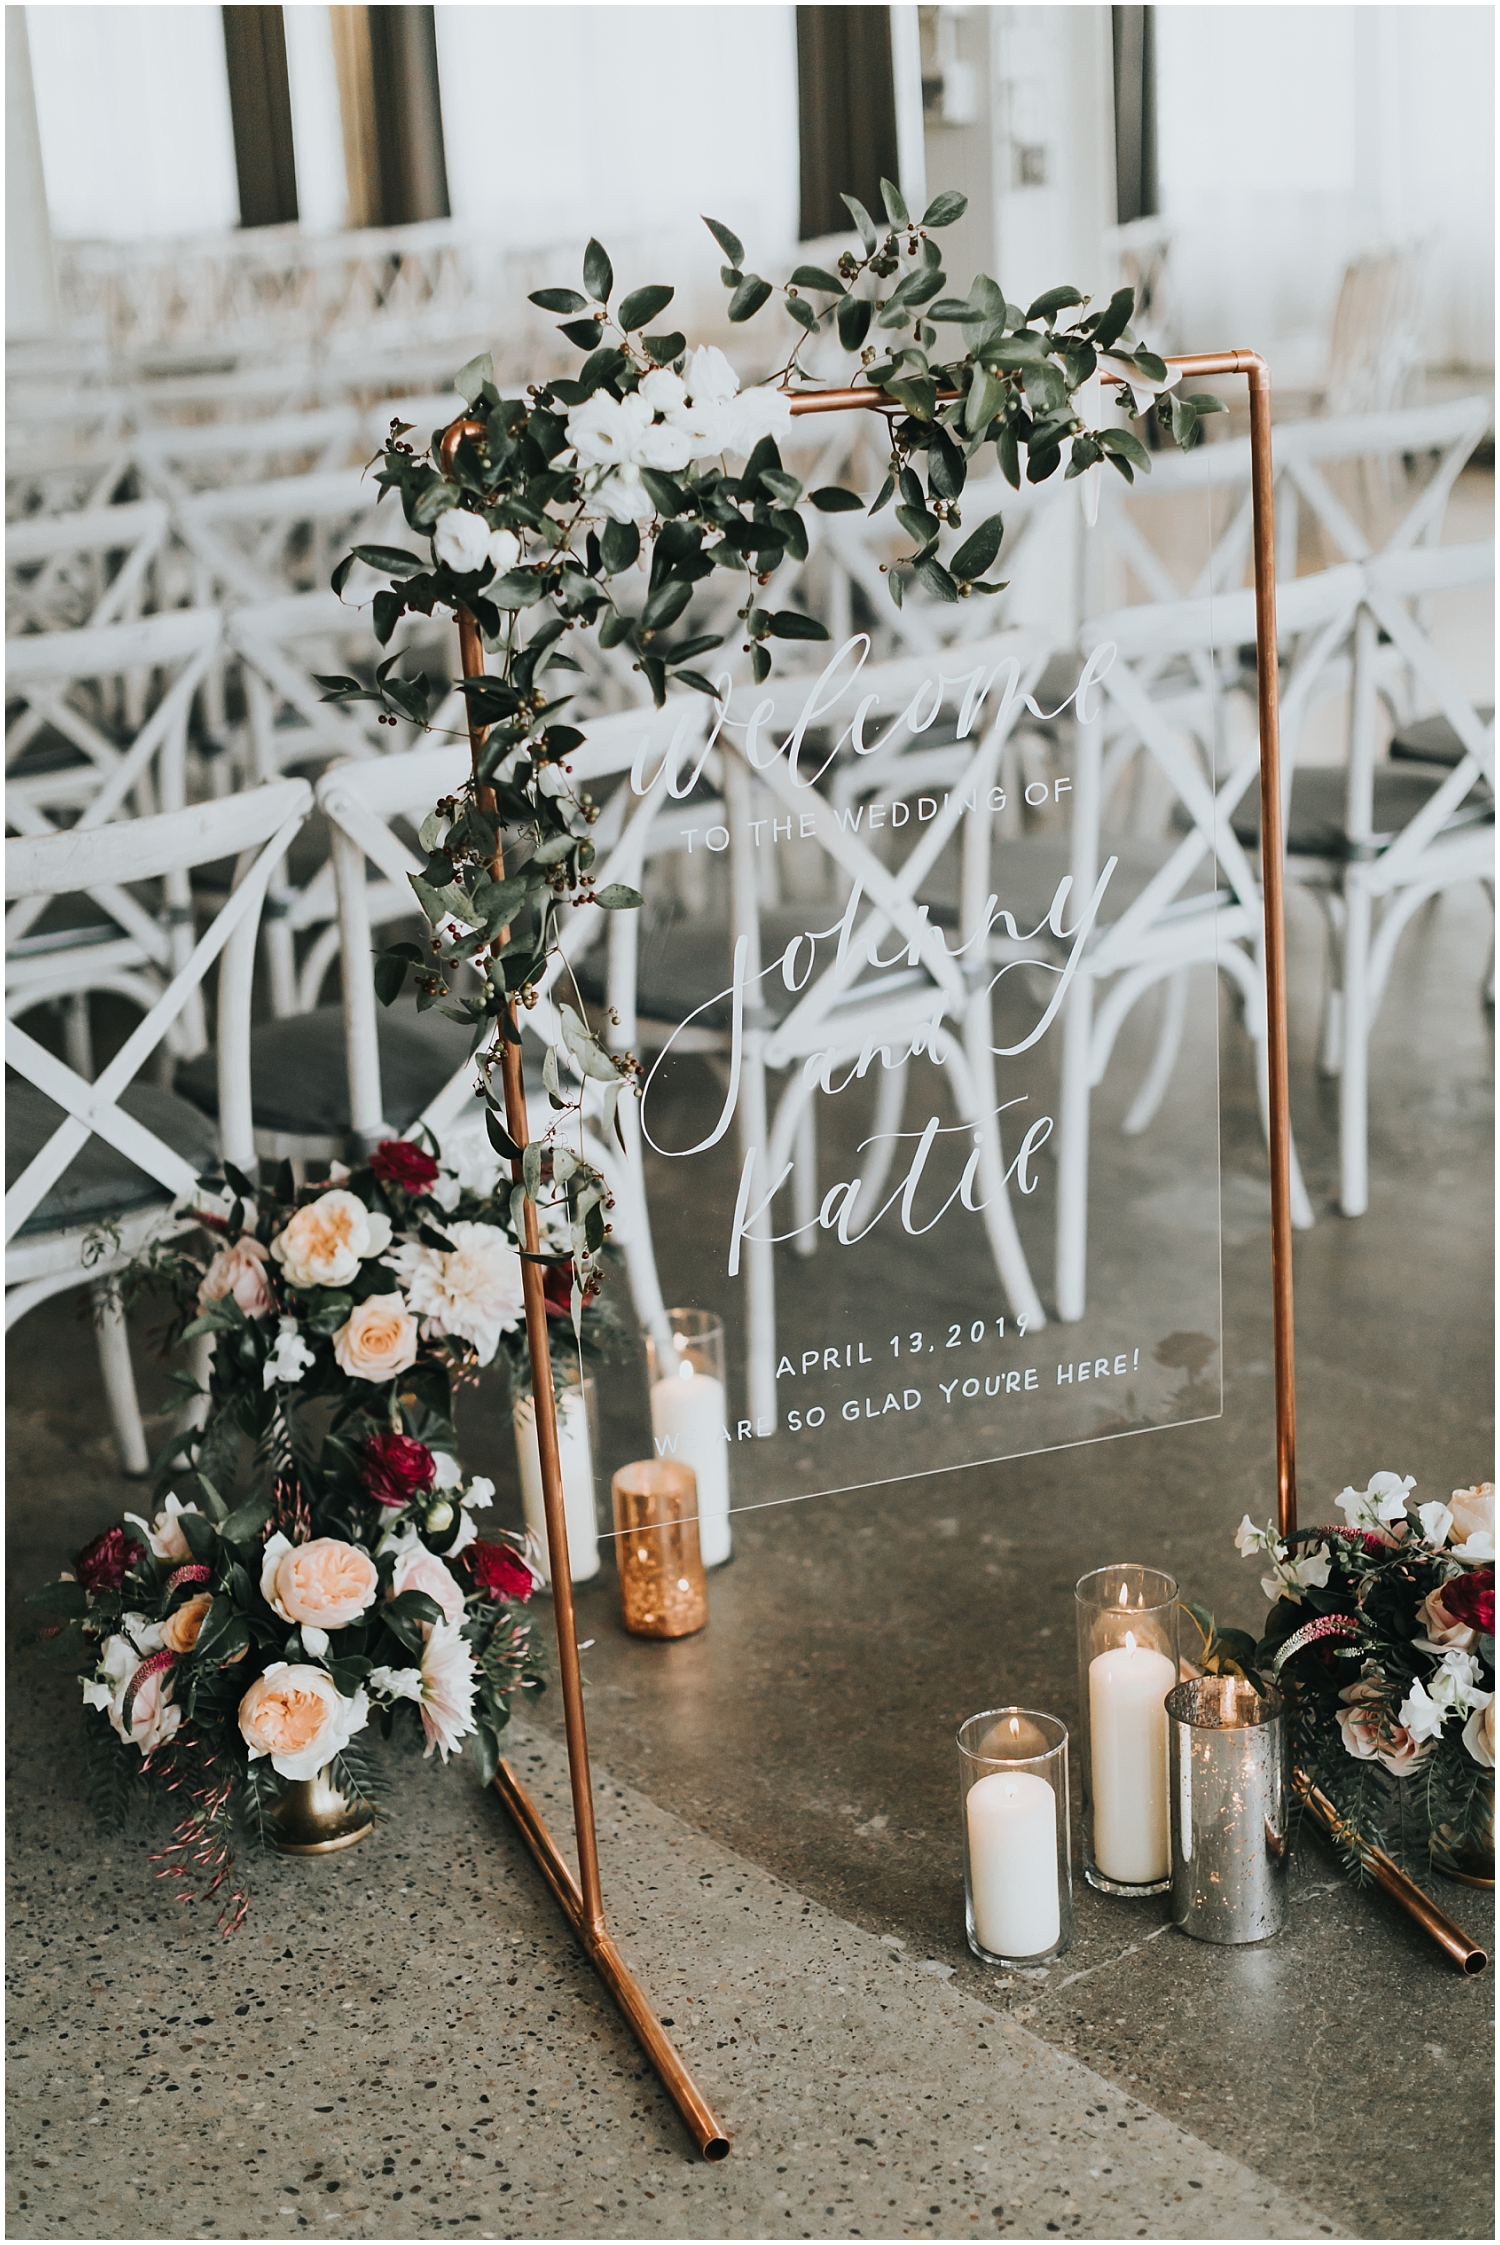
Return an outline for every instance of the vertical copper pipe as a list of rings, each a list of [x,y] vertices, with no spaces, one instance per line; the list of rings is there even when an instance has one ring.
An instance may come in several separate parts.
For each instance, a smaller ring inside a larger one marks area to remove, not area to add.
[[[608,1933],[604,1913],[552,1381],[541,1264],[523,1260],[523,1292],[552,1585],[579,1872],[576,1880],[536,1808],[503,1761],[495,1784],[590,1959],[672,2097],[704,2159],[715,2162],[727,2156],[730,2143]],[[524,1152],[528,1131],[519,1029],[513,1003],[500,1057],[507,1129],[515,1145]],[[461,609],[457,616],[463,676],[484,676],[483,639],[474,616]],[[460,420],[445,431],[440,454],[447,467],[462,435],[483,436],[483,424]],[[523,1234],[528,1256],[539,1252],[536,1206],[528,1200],[524,1205]],[[470,712],[468,719],[472,765],[476,779],[487,730]],[[496,807],[493,788],[477,783],[478,806],[493,815]],[[492,868],[497,879],[504,876],[503,850],[498,850]],[[522,1163],[512,1161],[513,1181],[522,1182]]]

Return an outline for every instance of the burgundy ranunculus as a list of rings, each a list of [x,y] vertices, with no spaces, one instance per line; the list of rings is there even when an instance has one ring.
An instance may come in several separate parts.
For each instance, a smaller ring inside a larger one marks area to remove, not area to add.
[[[1472,1570],[1443,1584],[1441,1596],[1444,1609],[1458,1622],[1483,1634],[1493,1635],[1495,1608],[1495,1568],[1491,1566]]]
[[[366,1441],[363,1451],[363,1472],[367,1492],[379,1504],[394,1509],[402,1508],[433,1487],[437,1461],[426,1444],[399,1433],[387,1431],[375,1434]]]
[[[384,1184],[397,1187],[409,1193],[420,1193],[429,1188],[439,1177],[439,1164],[433,1156],[412,1141],[398,1139],[382,1142],[370,1157],[370,1168]]]
[[[514,1552],[503,1546],[475,1540],[463,1555],[469,1566],[476,1588],[492,1599],[512,1598],[523,1602],[531,1596],[535,1581],[530,1571]]]
[[[128,1535],[122,1527],[115,1526],[106,1530],[83,1549],[75,1559],[75,1575],[78,1582],[90,1591],[114,1591],[120,1588],[125,1572],[144,1558],[144,1546]]]

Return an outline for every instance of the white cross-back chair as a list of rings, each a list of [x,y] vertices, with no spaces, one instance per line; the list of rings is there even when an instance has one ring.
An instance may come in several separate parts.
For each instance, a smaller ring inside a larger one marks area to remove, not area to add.
[[[6,1030],[7,1071],[6,1324],[67,1287],[93,1283],[104,1380],[123,1465],[134,1474],[149,1464],[134,1387],[124,1320],[109,1280],[171,1219],[171,1206],[217,1158],[252,1168],[250,1021],[258,916],[269,877],[312,804],[306,782],[286,780],[232,799],[116,824],[6,841],[6,895],[17,901],[93,894],[107,886],[158,883],[228,857],[237,860],[236,886],[161,989],[86,953],[58,968],[58,989],[108,991],[140,1009],[141,1018],[94,1080],[62,1061],[24,1026],[24,1017],[55,993],[38,977],[15,999]],[[141,1075],[212,975],[215,989],[218,1137],[195,1108]]]
[[[7,635],[73,629],[127,620],[165,604],[156,596],[160,557],[168,532],[168,510],[161,501],[144,500],[50,516],[40,515],[7,526],[5,545]]]
[[[1269,1120],[1262,904],[1258,872],[1235,830],[1235,813],[1258,786],[1259,748],[1252,691],[1217,681],[1217,652],[1254,638],[1254,595],[1243,592],[1129,609],[1093,619],[1079,636],[1081,658],[1114,645],[1114,661],[1099,675],[1099,704],[1078,723],[1071,845],[1075,892],[1089,893],[1109,852],[1125,857],[1106,820],[1110,807],[1142,761],[1154,768],[1171,809],[1154,869],[1117,903],[1106,891],[1095,936],[1085,951],[1065,1006],[1059,1126],[1056,1292],[1060,1317],[1076,1322],[1086,1307],[1091,1105],[1130,1012],[1150,990],[1166,985],[1157,1048],[1122,1125],[1131,1136],[1146,1129],[1167,1094],[1183,1037],[1189,978],[1194,967],[1214,967],[1234,985],[1254,1053],[1262,1124]],[[1293,653],[1281,700],[1284,793],[1289,800],[1300,732],[1319,680],[1351,631],[1361,592],[1361,572],[1351,564],[1279,588],[1277,622]],[[1183,660],[1208,673],[1208,687],[1159,695],[1161,677]],[[1314,1221],[1293,1148],[1293,1224],[1305,1229]]]

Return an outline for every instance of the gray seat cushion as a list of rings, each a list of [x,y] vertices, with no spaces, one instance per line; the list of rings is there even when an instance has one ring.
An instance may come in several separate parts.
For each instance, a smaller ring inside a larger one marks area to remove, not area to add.
[[[1413,762],[1454,768],[1466,753],[1462,742],[1448,718],[1440,713],[1401,726],[1392,737],[1389,752],[1392,761]],[[1484,725],[1492,722],[1494,714],[1492,705],[1475,710]]]
[[[1345,831],[1346,777],[1342,767],[1308,767],[1294,772],[1286,845],[1289,855],[1342,860],[1353,854]],[[1373,780],[1373,842],[1383,848],[1415,817],[1442,783],[1434,773],[1377,767]],[[1244,847],[1258,850],[1260,833],[1259,788],[1250,789],[1234,814],[1233,831]],[[1493,816],[1493,801],[1486,790],[1474,788],[1448,824],[1468,824]]]
[[[729,924],[719,918],[664,914],[640,929],[636,1002],[639,1015],[650,1021],[682,1022],[691,1016],[694,1029],[727,1032],[731,1026],[733,966]],[[785,906],[761,912],[762,965],[772,967],[797,935],[837,927],[842,909],[836,901]],[[596,943],[575,969],[579,990],[592,1005],[605,1003],[606,946]],[[789,991],[780,972],[762,974],[759,991],[768,1017],[779,1022],[792,1010],[799,994]],[[820,966],[832,960],[834,944],[818,945]]]
[[[338,1007],[325,1007],[306,1014],[260,1023],[251,1034],[253,1123],[257,1130],[290,1137],[337,1138],[350,1132],[350,1116],[342,1012]],[[393,1011],[379,1010],[377,1026],[385,1120],[398,1130],[407,1128],[465,1060],[471,1039],[469,1030],[432,1011],[420,1015],[403,1005]],[[217,1113],[217,1080],[213,1054],[206,1055],[177,1070],[176,1089],[205,1114]]]
[[[168,1190],[105,1141],[91,1136],[20,1229],[19,1238],[89,1226],[171,1200]],[[216,1131],[197,1108],[160,1087],[136,1084],[123,1092],[118,1105],[181,1155],[199,1175],[212,1170],[218,1161]],[[7,1191],[50,1139],[64,1118],[63,1111],[33,1086],[13,1076],[6,1087],[6,1173]]]
[[[1060,881],[1070,873],[1070,844],[1063,838],[1041,837],[998,840],[991,845],[989,885],[1000,911],[1009,913],[1023,936],[1041,925],[1047,916]],[[1138,897],[1171,853],[1167,845],[1105,835],[1099,845],[1100,872],[1110,856],[1118,858],[1101,906],[1099,925],[1110,925]],[[959,873],[953,854],[949,852],[918,892],[934,925],[955,930],[959,923]],[[1071,893],[1063,916],[1066,927],[1074,925],[1078,908]]]

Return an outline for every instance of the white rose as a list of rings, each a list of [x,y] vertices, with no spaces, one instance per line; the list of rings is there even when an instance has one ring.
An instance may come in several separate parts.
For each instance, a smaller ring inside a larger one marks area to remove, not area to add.
[[[776,388],[754,387],[739,394],[730,407],[731,427],[730,448],[748,454],[764,437],[782,438],[791,430],[793,418],[790,397]]]
[[[418,1540],[403,1550],[392,1575],[391,1596],[398,1596],[408,1590],[420,1591],[433,1598],[442,1610],[443,1619],[451,1625],[461,1625],[464,1618],[465,1603],[463,1591],[441,1559],[430,1551]],[[423,1624],[424,1633],[433,1625]]]
[[[334,1189],[296,1212],[271,1245],[271,1255],[281,1265],[288,1282],[299,1289],[346,1286],[356,1275],[361,1261],[382,1255],[391,1242],[391,1221],[382,1213],[369,1211],[354,1193]]]
[[[604,479],[594,496],[597,507],[613,519],[624,522],[638,522],[650,516],[654,510],[654,504],[640,479],[638,468],[631,462]]]
[[[694,456],[693,442],[688,432],[668,421],[649,427],[638,440],[633,451],[633,459],[638,465],[670,473],[686,468]]]
[[[684,381],[668,368],[656,368],[641,379],[638,392],[651,407],[653,411],[670,416],[682,408],[687,394]]]
[[[488,536],[487,553],[498,577],[517,565],[522,556],[522,549],[519,539],[510,531],[502,528],[492,531]]]
[[[446,510],[439,518],[433,532],[433,549],[438,561],[461,575],[479,571],[490,556],[490,529],[481,516],[457,506]]]
[[[652,407],[637,393],[618,401],[601,391],[570,412],[567,422],[568,441],[574,448],[580,462],[607,465],[632,460],[636,443],[652,422]]]
[[[735,397],[740,389],[739,377],[721,350],[714,346],[702,346],[692,350],[684,365],[683,383],[688,396],[696,403],[718,402]]]

